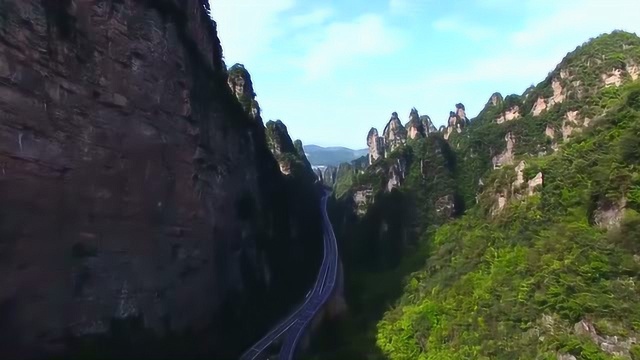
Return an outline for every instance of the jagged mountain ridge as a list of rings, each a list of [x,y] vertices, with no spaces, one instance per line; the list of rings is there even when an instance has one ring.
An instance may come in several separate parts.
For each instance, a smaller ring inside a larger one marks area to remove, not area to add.
[[[480,114],[455,132],[442,128],[438,134],[407,142],[388,157],[378,156],[369,167],[352,177],[352,187],[333,205],[340,238],[354,249],[345,261],[355,274],[350,283],[366,294],[350,297],[351,308],[385,289],[392,294],[397,290],[393,282],[384,283],[379,279],[396,276],[399,269],[410,267],[415,273],[405,279],[403,294],[389,311],[382,299],[377,307],[361,305],[368,312],[386,312],[382,321],[372,326],[377,334],[373,340],[362,334],[344,333],[350,344],[377,341],[368,349],[345,343],[335,344],[331,358],[356,358],[379,348],[388,359],[442,358],[453,359],[481,358],[636,359],[640,353],[637,345],[639,312],[634,299],[638,299],[638,260],[640,252],[636,240],[640,233],[640,175],[637,170],[640,127],[640,85],[637,81],[637,65],[640,60],[640,37],[619,31],[593,38],[569,54],[545,80],[520,95],[493,94]],[[421,154],[419,148],[435,142],[442,144]],[[349,325],[361,329],[363,324]]]

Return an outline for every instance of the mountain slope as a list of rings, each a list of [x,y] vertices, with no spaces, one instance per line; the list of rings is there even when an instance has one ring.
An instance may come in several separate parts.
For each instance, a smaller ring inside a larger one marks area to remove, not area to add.
[[[348,341],[331,344],[335,350],[319,358],[458,359],[640,359],[640,348],[633,344],[640,336],[640,215],[640,89],[637,66],[640,62],[640,37],[624,32],[613,32],[591,40],[570,53],[543,82],[519,95],[492,94],[484,110],[462,128],[407,140],[407,145],[353,177],[351,189],[334,203],[335,228],[345,245],[370,244],[344,261],[351,267],[350,284],[354,290],[349,299],[354,315],[339,329]],[[442,138],[444,132],[449,136],[442,146],[429,149],[421,161],[415,162],[415,149]],[[403,281],[404,290],[396,287],[404,275],[413,272]],[[371,246],[382,241],[386,248]]]
[[[640,349],[632,345],[640,330],[640,309],[638,305],[640,278],[640,241],[640,180],[638,151],[640,131],[640,84],[622,90],[625,98],[587,132],[568,144],[559,153],[535,160],[535,168],[545,174],[545,183],[540,193],[521,201],[512,201],[498,214],[490,212],[506,178],[509,185],[515,171],[510,168],[492,174],[478,206],[462,218],[437,230],[431,242],[432,249],[425,269],[412,275],[399,302],[378,325],[378,345],[393,359],[552,358],[558,353],[571,355],[581,359],[613,359],[614,353],[629,358]],[[608,221],[621,221],[620,227],[607,232]],[[628,210],[622,216],[620,204],[625,204]]]

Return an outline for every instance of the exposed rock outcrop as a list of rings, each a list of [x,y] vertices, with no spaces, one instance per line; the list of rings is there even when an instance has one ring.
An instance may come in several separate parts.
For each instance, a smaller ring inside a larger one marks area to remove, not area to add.
[[[492,216],[498,215],[506,206],[510,200],[514,199],[521,200],[536,194],[540,187],[544,185],[544,178],[542,172],[539,172],[532,178],[526,181],[524,172],[527,167],[527,163],[524,161],[520,161],[514,169],[516,177],[509,188],[500,187],[496,187],[491,191],[494,191],[493,198],[493,205],[491,211]]]
[[[508,201],[508,194],[506,189],[505,189],[500,192],[494,194],[494,204],[491,210],[491,215],[494,216],[498,215],[506,206]]]
[[[314,169],[314,171],[320,181],[322,181],[326,185],[332,187],[335,185],[337,177],[338,168],[333,166],[326,166],[318,167]]]
[[[597,204],[592,216],[593,223],[602,228],[611,229],[619,226],[623,218],[624,218],[627,199],[623,197],[615,203],[608,200],[600,200]]]
[[[208,14],[208,2],[199,0],[109,1],[39,1],[3,0],[0,6],[0,145],[0,253],[0,354],[9,359],[42,358],[74,352],[72,345],[90,335],[109,337],[124,326],[129,332],[126,339],[135,355],[106,345],[98,356],[108,358],[233,358],[281,316],[314,279],[321,237],[320,215],[317,195],[292,192],[267,147],[263,126],[250,118],[230,91],[215,26]],[[180,355],[163,352],[171,346],[162,339],[168,334],[180,335],[190,331]]]
[[[525,182],[524,175],[524,170],[526,169],[527,165],[525,161],[521,161],[515,168],[516,175],[516,179],[512,185],[512,192],[520,197],[524,195],[531,196],[535,194],[535,191],[538,187],[543,185],[543,176],[542,172],[538,172],[535,177],[527,181],[526,194],[521,194],[521,188]]]
[[[629,75],[633,81],[637,80],[640,76],[640,66],[639,66],[636,64],[630,63],[632,64],[627,64],[627,68],[626,68]]]
[[[562,129],[563,140],[567,141],[571,135],[575,132],[581,132],[583,127],[588,126],[590,121],[589,119],[580,119],[578,111],[568,111],[564,117]]]
[[[638,339],[632,336],[627,338],[616,336],[608,336],[599,334],[596,329],[593,323],[584,319],[574,325],[574,333],[578,335],[590,338],[595,343],[599,346],[600,349],[608,354],[627,359],[632,359],[630,352],[632,346],[638,343]]]
[[[516,140],[512,133],[508,133],[505,137],[506,147],[502,153],[497,155],[493,157],[492,161],[494,169],[498,169],[505,165],[509,165],[513,164],[514,158],[514,153],[513,153],[516,142]]]
[[[265,125],[267,141],[268,146],[279,165],[282,174],[287,175],[294,175],[303,177],[310,181],[316,178],[309,161],[306,157],[301,140],[292,141],[288,133],[286,125],[280,120],[275,121],[268,121]]]
[[[409,139],[415,139],[419,137],[425,137],[427,132],[423,123],[421,120],[417,110],[414,108],[410,111],[409,120],[405,126],[407,133]]]
[[[444,138],[448,139],[453,131],[460,133],[465,126],[469,123],[469,119],[467,118],[465,108],[463,104],[459,103],[456,106],[456,111],[451,111],[449,115],[447,122],[447,127],[444,133]]]
[[[355,191],[353,197],[354,204],[356,208],[356,213],[358,216],[362,216],[366,214],[369,205],[373,203],[374,196],[373,189],[369,188],[363,188]]]
[[[454,197],[451,195],[447,195],[437,199],[435,205],[436,214],[441,218],[445,219],[449,219],[453,218],[456,210]]]
[[[530,196],[534,195],[536,193],[536,189],[544,185],[544,179],[543,174],[542,172],[538,172],[535,177],[529,180],[528,183],[527,195]]]
[[[553,79],[552,81],[552,85],[553,95],[548,101],[549,106],[556,104],[562,103],[565,99],[566,98],[566,94],[559,80],[557,79]]]
[[[555,138],[555,130],[551,125],[547,125],[545,131],[545,135],[550,138],[553,139]]]
[[[602,74],[601,78],[604,83],[605,86],[620,86],[623,82],[623,77],[624,73],[623,70],[619,69],[613,69],[613,70],[606,74]]]
[[[406,143],[407,137],[407,131],[402,124],[398,117],[398,113],[393,112],[391,117],[389,121],[385,127],[383,133],[385,149],[385,154],[387,155],[400,147]]]
[[[546,99],[541,96],[537,99],[532,109],[532,115],[536,116],[540,115],[544,111],[556,104],[562,103],[566,98],[566,90],[559,79],[555,78],[551,80],[551,86],[553,94],[550,98]]]
[[[425,130],[426,135],[428,135],[437,132],[437,130],[433,123],[431,119],[428,115],[419,116]]]
[[[367,136],[367,145],[369,149],[368,159],[369,161],[369,165],[373,164],[376,161],[381,158],[384,158],[385,154],[385,145],[384,138],[379,136],[377,128],[371,128]]]
[[[499,124],[517,119],[520,117],[520,109],[518,105],[511,107],[508,109],[495,120]]]
[[[493,94],[492,95],[489,100],[486,107],[489,106],[500,106],[504,100],[502,94],[497,92]]]
[[[260,106],[255,98],[256,96],[250,74],[242,64],[234,64],[228,71],[228,84],[232,91],[247,113],[254,119],[258,121],[262,121],[260,117]]]
[[[386,190],[389,192],[395,188],[398,188],[403,182],[405,178],[407,169],[406,166],[406,161],[403,157],[399,157],[389,168],[388,173],[388,179]]]
[[[547,109],[547,103],[544,98],[540,97],[539,97],[534,105],[532,109],[532,113],[535,117],[536,116],[540,115],[543,111]]]

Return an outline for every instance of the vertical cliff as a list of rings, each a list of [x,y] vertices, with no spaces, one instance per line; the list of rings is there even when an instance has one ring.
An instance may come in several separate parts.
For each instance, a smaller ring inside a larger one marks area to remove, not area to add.
[[[197,0],[28,1],[8,0],[0,2],[0,338],[0,353],[10,358],[28,358],[59,354],[87,357],[99,353],[104,357],[173,358],[178,355],[194,358],[233,358],[304,294],[315,273],[322,247],[317,197],[307,180],[297,179],[301,186],[292,192],[268,148],[263,124],[255,121],[256,111],[240,104],[227,85],[236,81],[232,70],[228,78],[214,24],[208,16],[208,2]]]

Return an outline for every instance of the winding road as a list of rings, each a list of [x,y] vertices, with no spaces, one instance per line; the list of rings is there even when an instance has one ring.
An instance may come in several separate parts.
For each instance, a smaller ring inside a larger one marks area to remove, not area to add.
[[[304,302],[295,309],[291,314],[281,321],[239,358],[243,360],[267,359],[267,352],[274,343],[283,340],[279,355],[279,360],[293,360],[299,344],[312,320],[327,302],[334,290],[339,268],[339,260],[337,243],[326,209],[328,198],[330,194],[329,190],[325,190],[321,200],[321,208],[323,220],[323,243],[324,251],[322,263],[316,281],[306,297]]]

